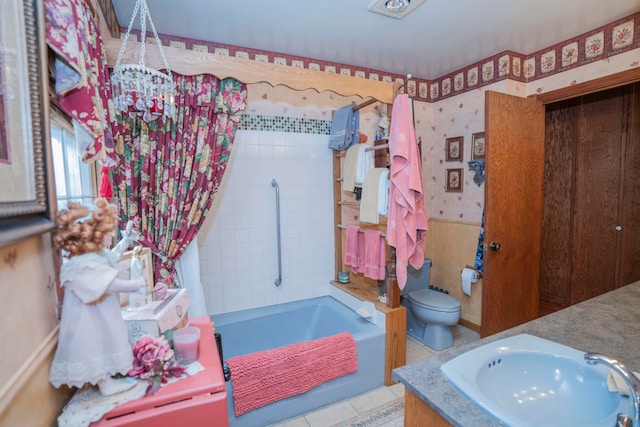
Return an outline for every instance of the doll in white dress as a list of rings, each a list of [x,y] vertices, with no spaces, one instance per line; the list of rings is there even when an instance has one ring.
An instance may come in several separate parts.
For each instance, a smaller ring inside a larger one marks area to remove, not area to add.
[[[56,387],[65,384],[70,387],[81,387],[87,384],[97,385],[103,395],[111,395],[135,386],[135,381],[128,378],[112,378],[118,374],[125,375],[132,366],[133,358],[132,347],[128,340],[128,331],[121,314],[118,292],[131,292],[145,286],[144,278],[126,280],[117,278],[119,271],[117,263],[123,248],[130,242],[120,243],[114,252],[105,248],[111,245],[117,221],[117,209],[104,199],[97,199],[91,217],[81,222],[76,220],[89,214],[88,208],[70,202],[67,210],[61,210],[58,215],[57,233],[54,238],[55,247],[63,250],[70,259],[61,266],[60,283],[64,290],[64,295],[58,345],[50,371],[49,380]]]

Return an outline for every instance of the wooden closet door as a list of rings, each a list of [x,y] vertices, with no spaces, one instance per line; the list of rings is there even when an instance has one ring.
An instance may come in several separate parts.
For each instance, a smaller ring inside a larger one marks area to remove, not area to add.
[[[636,281],[640,279],[640,84],[636,83],[630,87],[627,106],[628,111],[624,124],[626,135],[626,141],[624,155],[624,184],[621,205],[621,213],[622,217],[620,233],[622,237],[619,286],[623,286]]]
[[[572,269],[570,263],[572,251],[571,225],[573,220],[572,208],[573,204],[573,154],[575,150],[576,123],[579,106],[575,99],[571,99],[547,105],[545,113],[545,145],[544,198],[540,279],[540,291],[541,311],[550,306],[553,310],[570,305],[570,289]]]
[[[571,298],[572,305],[614,289],[618,287],[618,263],[621,233],[615,229],[619,224],[619,204],[621,189],[621,166],[623,162],[622,151],[624,135],[623,119],[625,111],[625,88],[618,88],[582,97],[578,114],[576,148],[574,160],[574,208]]]

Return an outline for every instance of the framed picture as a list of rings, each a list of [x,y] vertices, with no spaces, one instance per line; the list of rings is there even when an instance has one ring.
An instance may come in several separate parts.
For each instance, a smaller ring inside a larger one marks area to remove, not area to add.
[[[151,250],[150,248],[143,248],[140,253],[140,258],[143,265],[143,277],[146,283],[148,291],[151,295],[155,284],[153,278],[153,266]],[[133,257],[133,250],[124,253],[118,262],[119,271],[118,278],[125,279],[131,279],[131,261]]]
[[[153,266],[151,250],[150,248],[143,248],[141,251],[140,256],[143,266],[143,277],[145,281],[149,295],[152,294],[155,283],[153,279]],[[133,257],[133,250],[124,253],[118,262],[118,267],[120,271],[117,277],[121,279],[127,280],[131,279],[131,261]],[[121,308],[128,305],[128,293],[120,293],[119,296]]]
[[[45,232],[53,228],[53,186],[46,178],[51,171],[48,135],[48,97],[46,93],[44,58],[47,52],[41,52],[43,29],[38,27],[42,21],[34,8],[37,2],[22,0],[4,0],[0,17],[0,93],[0,182],[12,184],[0,187],[0,246],[5,246],[25,237]]]
[[[448,138],[446,140],[446,146],[445,161],[458,161],[462,162],[463,160],[464,139],[461,135],[460,137]]]
[[[472,160],[485,160],[485,132],[472,133],[471,159]]]
[[[445,192],[463,192],[463,168],[458,168],[456,169],[446,169],[446,183]]]

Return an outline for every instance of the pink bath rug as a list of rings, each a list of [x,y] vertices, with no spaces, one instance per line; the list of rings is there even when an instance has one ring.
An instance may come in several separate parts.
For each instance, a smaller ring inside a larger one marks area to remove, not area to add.
[[[281,399],[301,394],[323,383],[358,370],[358,366],[356,342],[350,333],[345,332],[340,334],[305,342],[290,345],[270,350],[233,357],[227,360],[231,373],[235,415],[239,416],[249,411],[263,406]]]

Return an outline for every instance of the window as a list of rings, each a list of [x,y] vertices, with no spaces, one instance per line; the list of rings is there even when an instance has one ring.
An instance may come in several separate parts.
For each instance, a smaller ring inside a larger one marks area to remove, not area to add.
[[[58,210],[66,208],[69,201],[80,203],[85,206],[92,208],[97,192],[97,172],[95,164],[86,164],[81,161],[79,148],[76,143],[71,124],[57,112],[52,112],[50,124],[52,152],[57,200],[57,206]]]

